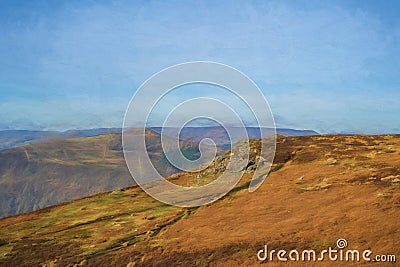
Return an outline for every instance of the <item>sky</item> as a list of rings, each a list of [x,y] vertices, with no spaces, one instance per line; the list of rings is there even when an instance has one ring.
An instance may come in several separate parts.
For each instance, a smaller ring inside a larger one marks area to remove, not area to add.
[[[278,127],[312,129],[322,133],[400,133],[400,15],[400,1],[394,1],[172,1],[22,1],[2,0],[0,6],[0,129],[59,130],[122,126],[124,113],[135,90],[152,75],[169,66],[190,61],[214,61],[229,65],[243,72],[255,82],[268,100]]]

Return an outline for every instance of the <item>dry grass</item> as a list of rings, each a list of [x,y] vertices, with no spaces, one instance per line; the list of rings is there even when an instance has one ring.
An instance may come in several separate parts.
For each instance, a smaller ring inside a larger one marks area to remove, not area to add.
[[[0,220],[0,265],[17,266],[30,266],[43,264],[47,266],[84,265],[101,266],[258,266],[256,253],[265,244],[277,249],[306,249],[313,248],[320,250],[335,245],[337,238],[345,238],[349,243],[349,248],[370,249],[375,253],[388,253],[400,256],[400,186],[397,180],[400,174],[400,136],[324,136],[279,138],[277,151],[274,170],[259,189],[253,193],[247,192],[247,185],[252,176],[252,172],[247,172],[232,193],[220,200],[197,209],[183,209],[165,205],[154,200],[137,188],[105,193],[43,210]],[[174,176],[174,182],[183,184],[196,179],[196,175],[179,174]],[[321,262],[321,266],[330,266],[331,262]],[[275,261],[271,266],[280,266]],[[378,266],[396,266],[391,264]]]

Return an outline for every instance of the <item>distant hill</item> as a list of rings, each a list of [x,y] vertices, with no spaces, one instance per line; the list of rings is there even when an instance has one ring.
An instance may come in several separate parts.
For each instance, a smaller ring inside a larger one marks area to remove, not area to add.
[[[181,132],[179,136],[181,140],[189,141],[197,143],[204,138],[210,138],[218,145],[223,147],[227,144],[231,143],[235,143],[241,139],[246,137],[240,134],[242,129],[238,127],[228,127],[228,131],[234,135],[233,140],[230,141],[226,130],[222,127],[214,126],[216,127],[184,127]],[[277,128],[276,131],[277,134],[285,136],[307,136],[318,135],[320,134],[312,130],[301,130],[282,128]],[[270,135],[274,133],[273,129],[269,128],[262,128],[254,127],[246,127],[246,129],[249,139],[259,138],[263,137]],[[172,136],[176,136],[180,129],[172,127],[167,127],[163,129],[160,127],[152,127],[151,129],[160,134],[162,130],[167,135]]]
[[[73,130],[63,131],[42,131],[20,130],[8,130],[0,131],[0,150],[19,146],[28,143],[34,143],[46,141],[54,139],[63,139],[77,137],[85,137],[94,136],[102,134],[113,133],[120,133],[122,129],[118,128],[100,128],[96,129]]]

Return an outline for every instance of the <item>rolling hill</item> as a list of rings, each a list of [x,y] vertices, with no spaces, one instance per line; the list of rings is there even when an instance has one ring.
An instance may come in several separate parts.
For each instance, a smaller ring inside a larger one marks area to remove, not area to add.
[[[0,265],[13,266],[242,266],[259,266],[261,262],[257,258],[257,252],[267,244],[270,249],[301,250],[314,249],[319,252],[329,247],[337,248],[337,239],[347,239],[348,249],[371,250],[373,255],[400,255],[400,135],[367,136],[363,135],[324,135],[303,137],[278,137],[276,156],[271,173],[257,191],[249,193],[247,189],[249,181],[253,175],[261,139],[251,140],[250,162],[242,179],[230,193],[218,201],[196,208],[181,208],[163,204],[146,195],[141,189],[135,186],[93,196],[29,213],[6,218],[0,220]],[[218,156],[210,167],[196,174],[178,173],[171,176],[170,180],[175,183],[194,186],[214,179],[225,167],[230,152]],[[333,262],[326,259],[320,262],[286,262],[291,266],[377,266],[399,266],[393,262],[379,263],[363,262]],[[276,258],[271,262],[263,262],[272,266],[283,266]]]
[[[38,209],[102,192],[124,187],[134,184],[123,157],[121,141],[121,134],[112,133],[97,136],[62,139],[56,139],[44,142],[29,144],[11,149],[0,151],[0,217],[4,217]],[[150,158],[160,173],[164,175],[170,175],[179,171],[165,160],[159,135],[151,130],[146,130],[147,148]],[[197,144],[181,141],[180,143],[183,153],[189,156],[196,157],[199,153]],[[136,134],[137,130],[133,129],[129,133]]]

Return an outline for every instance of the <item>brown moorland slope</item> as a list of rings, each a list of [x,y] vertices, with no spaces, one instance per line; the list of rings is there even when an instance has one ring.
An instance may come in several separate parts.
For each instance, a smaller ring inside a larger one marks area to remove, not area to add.
[[[338,134],[306,137],[279,137],[276,156],[272,171],[259,189],[252,193],[248,192],[247,185],[252,175],[253,165],[249,165],[243,178],[229,194],[220,200],[198,208],[181,208],[165,205],[149,197],[139,188],[135,187],[98,195],[37,211],[0,220],[0,265],[17,266],[181,266],[258,266],[257,251],[267,245],[271,249],[299,250],[314,249],[318,252],[329,247],[335,248],[338,238],[347,239],[349,249],[370,249],[373,253],[371,258],[378,254],[400,255],[400,135],[369,136],[359,135],[343,136]],[[326,260],[322,262],[287,263],[291,265],[310,266],[346,266],[350,265],[373,266],[398,266],[398,263],[332,262]],[[170,178],[177,183],[196,183],[199,176],[180,173]],[[206,177],[219,172],[208,169],[201,173]],[[276,259],[272,262],[264,262],[272,266],[282,266]],[[251,140],[251,146],[256,147],[260,140]],[[256,154],[252,153],[251,160],[256,161]],[[210,168],[224,168],[216,164]],[[223,163],[220,157],[215,160]]]

